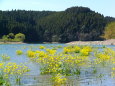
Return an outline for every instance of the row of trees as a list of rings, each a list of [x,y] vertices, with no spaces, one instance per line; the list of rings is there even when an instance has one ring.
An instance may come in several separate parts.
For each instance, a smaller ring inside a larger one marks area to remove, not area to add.
[[[25,39],[25,35],[21,33],[15,34],[15,35],[12,33],[7,34],[9,35],[3,35],[3,36],[1,40],[1,41],[6,42],[23,42]]]
[[[73,8],[69,8],[64,11],[57,12],[53,11],[30,11],[20,10],[4,11],[0,11],[0,37],[2,38],[3,35],[6,35],[10,33],[15,33],[13,34],[21,33],[25,34],[26,37],[25,42],[66,42],[80,40],[84,40],[82,41],[89,40],[101,40],[103,39],[99,37],[104,33],[104,28],[109,22],[114,21],[115,21],[115,19],[111,17],[105,17],[102,15],[93,11],[88,8],[82,7],[71,7]]]

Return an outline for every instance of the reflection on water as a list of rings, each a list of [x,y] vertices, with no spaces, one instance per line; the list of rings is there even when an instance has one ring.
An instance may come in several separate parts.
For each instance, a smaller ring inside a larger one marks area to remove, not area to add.
[[[87,77],[86,78],[84,74],[84,78],[82,75],[82,77],[72,76],[67,77],[67,79],[66,83],[61,85],[62,86],[115,86],[115,80],[110,77],[111,76],[106,75],[102,77],[96,77],[96,75]],[[26,76],[25,78],[24,76],[22,83],[25,84],[20,86],[52,86],[53,84],[51,80],[50,81],[50,76]]]
[[[33,50],[38,50],[38,46],[41,44],[20,44],[22,45],[0,45],[0,55],[2,54],[6,54],[10,56],[11,57],[11,61],[9,62],[24,63],[29,67],[31,71],[30,70],[29,75],[24,75],[26,76],[22,77],[21,83],[23,83],[19,86],[52,86],[53,84],[53,82],[51,80],[51,76],[49,75],[40,75],[40,72],[39,65],[32,62],[31,62],[29,58],[26,58],[26,55],[18,56],[16,54],[16,50],[22,49],[25,53],[28,49]],[[62,86],[115,86],[115,78],[112,78],[111,75],[111,65],[109,65],[105,68],[98,67],[98,73],[91,73],[89,70],[91,70],[91,69],[82,69],[86,71],[85,72],[82,72],[79,76],[75,75],[77,76],[68,76],[66,77],[67,79],[66,83],[62,84]],[[43,45],[50,48],[52,46],[58,46],[56,45],[67,46],[64,44],[42,44]],[[12,86],[16,86],[16,84],[13,84],[13,82],[11,78],[12,84]],[[115,46],[109,46],[107,47],[111,47],[115,48]],[[62,50],[60,49],[57,51],[59,52]],[[97,47],[102,47],[100,46],[94,46]],[[87,70],[89,71],[87,73]]]

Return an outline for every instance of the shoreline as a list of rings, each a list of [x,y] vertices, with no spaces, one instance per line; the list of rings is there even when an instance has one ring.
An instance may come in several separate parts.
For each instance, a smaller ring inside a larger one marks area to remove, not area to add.
[[[110,40],[100,41],[74,41],[66,43],[64,44],[77,45],[115,45],[115,39],[108,39]],[[0,44],[40,44],[42,43],[31,43],[17,42],[0,42]],[[43,42],[42,44],[59,44],[59,42]]]
[[[21,42],[0,42],[0,44],[25,44],[27,43]]]
[[[0,42],[0,44],[59,44],[59,42],[30,42],[32,43],[26,42]]]
[[[78,45],[115,45],[115,39],[108,39],[110,40],[100,41],[73,41],[65,44]]]

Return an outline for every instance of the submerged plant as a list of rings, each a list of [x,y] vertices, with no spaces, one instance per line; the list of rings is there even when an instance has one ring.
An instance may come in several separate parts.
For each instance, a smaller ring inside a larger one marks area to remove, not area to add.
[[[18,55],[22,55],[23,53],[23,51],[21,50],[17,50],[16,53]]]
[[[47,47],[43,46],[39,46],[39,49],[45,49]]]
[[[10,60],[10,56],[6,55],[8,54],[4,54],[0,57],[2,57],[2,61],[9,61]]]

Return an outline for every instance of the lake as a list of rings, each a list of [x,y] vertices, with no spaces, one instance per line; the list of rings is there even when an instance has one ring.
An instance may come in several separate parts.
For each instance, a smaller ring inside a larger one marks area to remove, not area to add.
[[[61,46],[63,47],[68,45],[65,44],[1,44],[0,47],[0,55],[6,54],[11,57],[10,63],[11,62],[16,62],[17,64],[22,63],[23,63],[30,68],[30,72],[29,70],[28,75],[26,75],[22,78],[21,83],[23,83],[23,84],[19,86],[52,86],[52,82],[50,80],[50,75],[40,75],[40,71],[39,64],[33,62],[27,57],[26,52],[28,50],[40,50],[39,47],[40,46],[42,45],[47,47],[48,48],[49,48],[57,46]],[[81,69],[86,71],[85,74],[84,72],[79,75],[79,77],[77,76],[67,76],[68,80],[67,83],[62,85],[63,86],[115,86],[115,78],[111,78],[110,73],[109,75],[110,71],[109,65],[108,67],[102,68],[98,68],[99,72],[95,74],[93,74],[89,72],[87,72],[87,70],[90,70],[88,69]],[[18,55],[16,54],[16,50],[21,50],[25,53],[22,55]],[[100,48],[104,46],[98,45],[91,45],[94,47],[100,47]],[[110,45],[111,46],[105,46],[107,47],[115,49],[115,44],[114,46]],[[60,48],[56,51],[61,52],[62,50],[62,48]],[[12,83],[14,82],[11,79]],[[14,85],[12,84],[12,86],[16,86]],[[1,57],[0,60],[2,60]],[[8,60],[7,62],[9,62]]]

